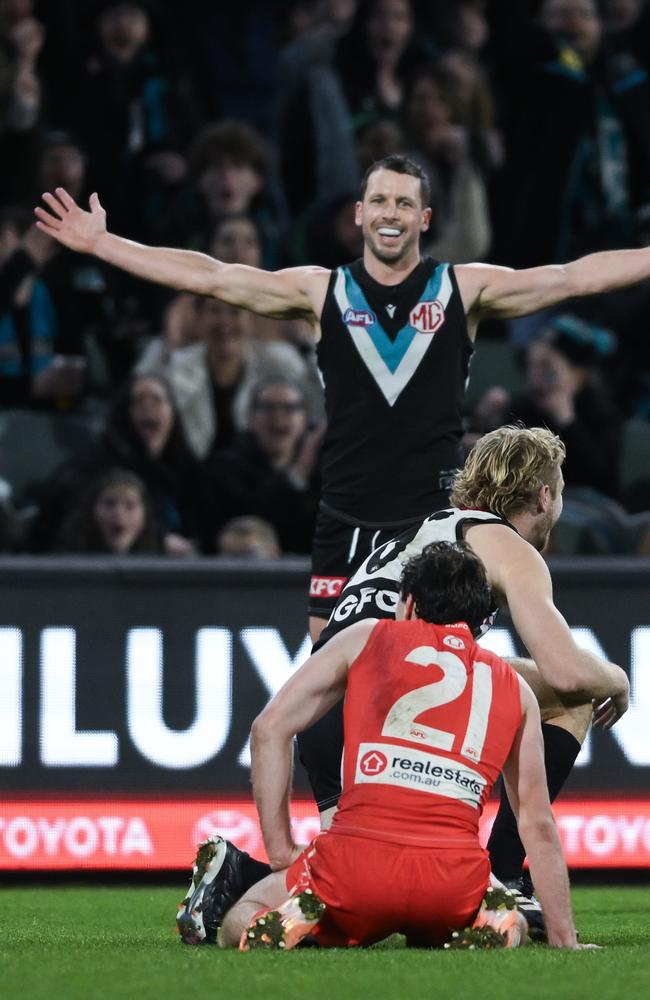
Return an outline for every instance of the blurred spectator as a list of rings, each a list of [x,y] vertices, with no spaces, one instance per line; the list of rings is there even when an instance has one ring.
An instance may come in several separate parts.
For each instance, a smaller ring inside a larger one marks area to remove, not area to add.
[[[132,377],[116,396],[105,430],[98,444],[58,469],[44,486],[38,498],[39,512],[31,532],[30,547],[37,552],[50,549],[63,521],[76,497],[92,479],[109,469],[116,467],[129,469],[143,480],[150,494],[163,539],[165,551],[186,555],[194,551],[193,538],[196,531],[195,507],[198,490],[198,468],[186,442],[170,388],[162,377],[152,375]]]
[[[440,260],[462,263],[484,258],[490,243],[491,231],[486,189],[480,172],[472,160],[469,132],[455,116],[449,85],[444,74],[434,66],[418,70],[411,78],[405,94],[404,118],[408,134],[413,147],[409,155],[421,163],[428,173],[432,189],[432,227],[423,244],[425,251]]]
[[[601,10],[605,29],[609,42],[613,49],[632,52],[646,70],[650,72],[650,6],[646,0],[601,0]]]
[[[94,47],[85,63],[83,76],[79,83],[75,108],[69,123],[81,137],[90,157],[93,188],[102,192],[102,198],[111,211],[113,219],[123,227],[128,223],[123,196],[134,158],[147,149],[157,149],[164,143],[166,149],[183,149],[200,122],[188,79],[174,66],[156,34],[153,7],[147,0],[103,0],[96,15]]]
[[[490,24],[486,10],[486,0],[431,0],[422,5],[421,16],[423,30],[434,40],[438,47],[444,50],[461,50],[473,56],[477,55],[485,48],[490,36]],[[521,4],[522,7],[529,7],[529,4]]]
[[[363,238],[360,226],[355,225],[355,207],[358,200],[358,194],[348,193],[330,197],[316,203],[293,234],[293,251],[296,263],[309,263],[332,269],[361,257],[363,253]]]
[[[52,242],[31,224],[31,219],[22,209],[14,208],[0,213],[0,407],[10,407],[40,405],[69,408],[80,395],[84,385],[84,364],[79,358],[64,358],[56,353],[58,328],[58,317],[54,300],[42,275],[43,266],[56,249]]]
[[[224,216],[252,215],[262,232],[265,265],[270,266],[275,262],[279,207],[269,186],[272,167],[272,151],[261,135],[245,123],[234,121],[225,121],[204,127],[194,139],[189,151],[189,164],[194,188],[200,200],[195,211],[193,240],[197,245],[206,246],[215,226]]]
[[[0,188],[8,202],[18,202],[30,198],[33,179],[34,144],[37,136],[37,129],[42,113],[42,89],[37,67],[37,62],[45,37],[43,25],[33,17],[33,0],[0,0]]]
[[[169,351],[160,340],[150,345],[137,366],[140,374],[158,372],[166,377],[172,387],[187,439],[195,455],[203,459],[209,452],[231,446],[237,431],[245,428],[251,390],[260,379],[273,375],[294,378],[308,392],[312,381],[307,365],[290,344],[253,339],[254,319],[250,312],[238,309],[214,299],[195,298],[193,302],[195,334],[199,342],[187,347]]]
[[[241,516],[228,521],[220,530],[217,537],[217,554],[230,557],[260,560],[276,560],[282,555],[278,536],[273,526],[263,519],[255,516]]]
[[[135,348],[131,327],[122,319],[122,300],[134,283],[92,256],[78,255],[56,245],[55,250],[44,263],[39,276],[53,302],[49,322],[49,335],[55,345],[56,352],[70,360],[60,363],[68,367],[74,365],[82,377],[78,389],[60,408],[70,408],[89,398],[102,399],[111,394],[112,388],[126,377],[134,360]],[[86,177],[87,157],[76,137],[67,131],[56,130],[44,133],[40,146],[37,171],[40,191],[52,191],[61,185],[76,199],[83,199],[88,190]]]
[[[210,251],[214,257],[227,263],[239,263],[258,268],[262,266],[262,237],[258,226],[254,219],[244,214],[224,216],[217,224],[212,235]]]
[[[397,112],[403,103],[405,80],[426,58],[420,35],[416,30],[412,0],[361,0],[350,30],[341,40],[337,49],[336,65],[341,78],[345,95],[354,126],[358,126],[368,114],[380,112]]]
[[[356,135],[357,153],[362,177],[374,162],[381,160],[390,155],[399,154],[405,154],[407,146],[403,129],[399,121],[392,115],[380,114],[369,118],[357,128]]]
[[[354,0],[318,0],[309,4],[289,6],[284,24],[290,39],[280,54],[274,114],[274,135],[278,148],[281,174],[289,209],[293,216],[299,216],[312,201],[356,188],[359,177],[347,105],[339,77],[332,63],[337,41],[348,30],[356,5]],[[295,17],[300,11],[304,15],[300,21]]]
[[[436,64],[446,87],[453,105],[455,121],[468,130],[471,158],[485,175],[503,164],[505,155],[503,139],[496,127],[494,98],[488,76],[474,54],[460,50],[453,50],[440,57]]]
[[[259,129],[266,129],[270,116],[276,73],[278,24],[285,1],[270,3],[266,0],[247,0],[243,3],[217,3],[213,0],[164,0],[177,48],[182,48],[191,56],[191,68],[209,119],[236,119],[245,121]]]
[[[128,470],[113,469],[92,482],[77,507],[73,510],[61,529],[60,537],[54,547],[59,551],[71,553],[130,555],[157,554],[163,552],[151,500],[145,485],[141,479]]]
[[[525,357],[527,389],[523,395],[507,400],[499,422],[493,406],[488,417],[496,425],[520,419],[526,426],[546,426],[560,437],[566,445],[567,455],[563,470],[567,490],[578,487],[588,487],[610,497],[618,495],[618,468],[621,440],[622,419],[599,373],[599,363],[611,355],[615,346],[612,334],[568,314],[561,314],[553,319],[539,338],[530,342]]]
[[[503,3],[513,20],[506,37],[512,46],[500,54],[499,63],[507,109],[507,168],[504,173],[499,215],[502,236],[496,249],[498,257],[517,267],[573,259],[591,251],[634,245],[639,236],[638,219],[650,200],[650,92],[647,75],[630,51],[613,50],[604,35],[595,0],[543,0],[536,30],[521,25],[521,3]]]
[[[206,486],[204,493],[204,543],[208,548],[220,524],[239,513],[256,515],[266,519],[277,531],[283,552],[309,554],[319,494],[318,460],[324,425],[309,429],[306,399],[300,387],[285,378],[263,380],[254,387],[251,397],[247,432],[240,435],[229,449],[210,458],[205,464]]]

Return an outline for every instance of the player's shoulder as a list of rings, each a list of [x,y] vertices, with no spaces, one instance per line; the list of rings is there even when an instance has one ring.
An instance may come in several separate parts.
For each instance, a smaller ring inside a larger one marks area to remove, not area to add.
[[[366,646],[375,628],[382,620],[375,618],[368,618],[350,625],[337,635],[329,642],[338,642],[344,651],[346,658],[350,664],[359,656]]]
[[[528,551],[535,551],[528,541],[523,538],[514,527],[505,520],[499,518],[495,515],[483,518],[473,517],[468,514],[466,518],[465,539],[473,549],[478,545],[493,547],[497,545],[501,550]]]

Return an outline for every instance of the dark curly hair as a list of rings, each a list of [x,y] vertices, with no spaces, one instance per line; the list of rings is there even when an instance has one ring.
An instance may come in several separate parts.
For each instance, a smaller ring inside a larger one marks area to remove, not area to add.
[[[425,546],[421,553],[413,557],[405,564],[400,581],[400,595],[403,601],[409,594],[414,599],[416,615],[425,621],[436,624],[449,624],[462,621],[467,623],[473,633],[477,630],[489,613],[492,605],[492,596],[483,564],[465,542],[436,542]]]

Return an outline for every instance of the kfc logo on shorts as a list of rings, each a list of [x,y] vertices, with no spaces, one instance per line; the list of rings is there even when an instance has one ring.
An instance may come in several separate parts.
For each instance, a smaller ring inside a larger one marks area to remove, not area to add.
[[[338,598],[348,578],[312,576],[310,583],[310,597],[323,598]]]
[[[365,775],[374,776],[384,771],[388,765],[388,761],[386,757],[382,752],[376,750],[372,750],[365,753],[359,762],[359,769]]]
[[[367,327],[372,325],[376,322],[376,318],[373,313],[368,310],[356,310],[348,307],[343,317],[344,323],[351,326],[358,326]]]
[[[451,648],[456,649],[465,649],[465,642],[457,636],[448,635],[443,638],[443,644]]]
[[[443,324],[445,317],[444,309],[439,300],[419,302],[411,311],[409,315],[409,322],[418,332],[423,333],[432,334]]]

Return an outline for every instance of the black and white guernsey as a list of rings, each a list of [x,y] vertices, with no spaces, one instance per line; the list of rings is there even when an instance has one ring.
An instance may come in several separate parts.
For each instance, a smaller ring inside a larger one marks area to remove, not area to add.
[[[431,514],[419,524],[409,528],[371,553],[354,574],[343,589],[326,627],[320,637],[317,649],[335,634],[355,622],[369,618],[389,618],[394,616],[399,596],[399,584],[404,563],[412,557],[420,554],[427,545],[434,542],[451,542],[462,541],[468,528],[477,524],[504,524],[510,526],[507,521],[488,511],[463,509],[453,507]],[[497,613],[495,608],[478,631],[481,636],[492,625]]]
[[[328,428],[323,449],[323,502],[325,507],[350,519],[377,526],[415,519],[446,505],[450,478],[460,463],[462,403],[473,348],[467,330],[466,317],[452,266],[425,257],[401,284],[387,287],[369,276],[361,260],[332,271],[321,319],[322,335],[316,352],[324,383]]]

